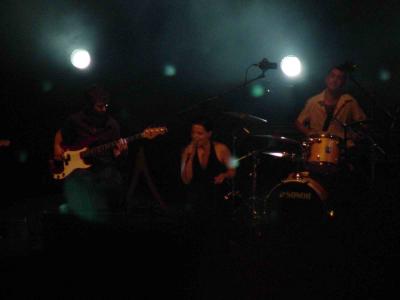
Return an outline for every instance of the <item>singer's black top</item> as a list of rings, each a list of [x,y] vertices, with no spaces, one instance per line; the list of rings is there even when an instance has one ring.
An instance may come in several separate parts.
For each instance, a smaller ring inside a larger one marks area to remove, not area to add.
[[[195,184],[207,185],[209,184],[213,185],[214,177],[222,173],[227,171],[226,166],[218,160],[215,149],[215,144],[211,143],[209,158],[206,168],[204,170],[200,164],[197,152],[193,159],[193,174],[192,183]]]
[[[195,155],[193,159],[193,177],[191,182],[188,186],[188,202],[190,213],[206,222],[209,217],[218,215],[225,212],[224,203],[228,201],[224,200],[224,195],[229,191],[227,182],[218,185],[214,184],[214,177],[222,173],[227,171],[227,167],[218,160],[215,149],[215,143],[211,142],[211,145],[208,163],[206,168],[204,169],[200,164],[197,153]]]

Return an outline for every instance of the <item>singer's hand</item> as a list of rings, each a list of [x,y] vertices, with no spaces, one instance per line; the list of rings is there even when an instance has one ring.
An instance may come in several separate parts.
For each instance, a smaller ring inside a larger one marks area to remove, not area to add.
[[[220,174],[215,177],[214,178],[214,184],[222,184],[226,178],[226,174],[224,173],[222,173]]]
[[[193,141],[192,140],[191,144],[189,144],[187,152],[188,156],[189,157],[193,157],[195,155],[197,148],[197,142]]]

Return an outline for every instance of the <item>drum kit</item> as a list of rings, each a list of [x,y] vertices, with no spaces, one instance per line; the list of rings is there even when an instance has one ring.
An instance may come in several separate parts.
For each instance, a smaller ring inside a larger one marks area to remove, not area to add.
[[[319,178],[324,177],[334,176],[344,162],[346,152],[343,139],[328,133],[313,135],[301,140],[294,139],[283,136],[273,135],[251,134],[251,130],[246,128],[246,143],[251,145],[253,149],[236,159],[237,165],[246,160],[250,163],[250,188],[246,187],[248,195],[240,201],[244,204],[247,217],[257,224],[265,224],[274,223],[296,217],[309,220],[329,220],[334,216],[335,212],[329,200],[329,192]],[[268,157],[272,157],[282,161],[288,161],[293,163],[293,170],[268,191],[261,196],[259,192],[259,164]],[[249,122],[267,124],[266,120],[253,116],[239,113],[233,114],[229,115],[238,117]],[[242,194],[234,189],[229,195],[234,199]],[[356,122],[353,126],[359,126],[361,122]],[[233,149],[233,153],[237,153],[237,149]]]

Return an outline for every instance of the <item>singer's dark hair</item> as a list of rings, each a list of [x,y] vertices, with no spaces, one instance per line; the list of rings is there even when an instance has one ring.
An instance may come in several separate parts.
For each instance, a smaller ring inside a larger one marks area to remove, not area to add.
[[[193,119],[191,123],[193,125],[202,125],[208,132],[213,130],[213,123],[209,117],[202,115],[203,116],[198,116]]]

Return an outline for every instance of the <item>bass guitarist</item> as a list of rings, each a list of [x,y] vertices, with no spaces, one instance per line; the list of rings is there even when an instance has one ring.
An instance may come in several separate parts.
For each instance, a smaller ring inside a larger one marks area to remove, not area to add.
[[[78,168],[64,179],[64,197],[69,211],[87,221],[105,221],[109,212],[113,212],[121,208],[122,194],[122,177],[118,167],[118,161],[126,155],[128,148],[127,140],[120,137],[120,127],[117,121],[108,114],[109,96],[108,92],[100,86],[92,86],[85,93],[86,105],[82,110],[69,116],[63,127],[58,130],[54,139],[54,158],[56,163],[60,162],[62,166],[68,166],[65,156],[66,149],[76,149],[108,143],[114,141],[113,146],[88,157],[85,161],[91,168]]]

